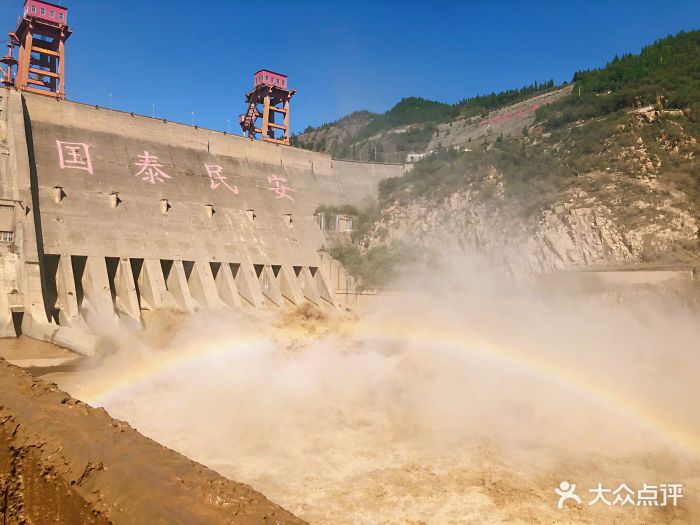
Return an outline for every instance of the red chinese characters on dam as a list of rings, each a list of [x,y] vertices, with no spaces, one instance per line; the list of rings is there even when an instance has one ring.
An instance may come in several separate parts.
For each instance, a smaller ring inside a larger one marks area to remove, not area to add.
[[[90,175],[94,174],[93,164],[90,153],[90,146],[85,143],[64,142],[56,140],[58,155],[59,166],[61,170],[74,169],[87,171]],[[145,150],[140,154],[133,165],[140,170],[133,176],[141,177],[142,181],[151,184],[164,183],[174,178],[164,171],[165,167],[159,161],[159,157]],[[212,164],[203,164],[204,168],[209,179],[209,186],[211,190],[216,190],[223,186],[235,195],[239,195],[239,189],[237,185],[229,183],[229,177],[225,176],[222,165]],[[294,198],[288,193],[296,191],[287,185],[287,178],[272,175],[267,178],[269,186],[265,189],[275,193],[277,199],[286,198],[294,202]]]
[[[61,169],[75,169],[87,171],[91,176],[93,173],[93,166],[89,151],[89,145],[82,143],[75,143],[63,142],[56,140],[59,158],[59,164]]]
[[[274,191],[277,195],[277,199],[286,198],[294,202],[294,200],[291,196],[286,193],[289,191],[295,191],[285,185],[287,179],[274,175],[268,177],[268,184],[274,184],[274,186],[267,188],[271,191]]]
[[[135,176],[142,176],[142,180],[146,181],[152,184],[161,183],[165,182],[165,179],[171,179],[171,177],[162,170],[163,166],[158,161],[158,157],[153,155],[146,151],[143,154],[138,156],[139,161],[134,164],[142,169]]]
[[[205,168],[210,179],[210,188],[214,190],[218,189],[222,184],[229,190],[236,195],[238,195],[239,191],[237,186],[235,185],[232,187],[226,182],[228,178],[222,175],[223,169],[220,165],[213,165],[205,164]]]
[[[521,118],[525,116],[528,112],[523,108],[515,112],[510,112],[506,114],[502,115],[497,115],[491,118],[487,118],[483,119],[480,123],[481,126],[484,126],[492,124],[507,123],[512,117]],[[529,113],[535,113],[540,106],[538,104],[534,104],[529,108]]]

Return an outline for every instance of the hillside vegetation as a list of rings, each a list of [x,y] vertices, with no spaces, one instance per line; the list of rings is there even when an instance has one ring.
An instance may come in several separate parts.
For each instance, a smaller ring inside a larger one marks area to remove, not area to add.
[[[480,116],[506,105],[523,101],[534,95],[546,92],[554,88],[554,81],[541,82],[521,88],[464,99],[454,104],[443,103],[416,97],[404,98],[384,114],[376,114],[366,111],[358,111],[333,123],[325,124],[318,128],[307,128],[302,134],[292,137],[293,145],[307,149],[329,153],[335,158],[383,162],[403,162],[407,153],[424,151],[436,131],[438,125],[462,117]]]
[[[692,122],[697,123],[700,119],[700,31],[680,33],[658,41],[644,48],[639,55],[627,54],[620,57],[616,56],[605,68],[577,72],[572,79],[575,84],[574,95],[556,104],[540,109],[540,114],[549,129],[555,129],[575,121],[608,115],[638,105],[662,104],[665,108],[687,109]]]
[[[603,68],[575,73],[572,94],[537,110],[534,126],[524,129],[521,137],[499,137],[427,155],[407,176],[386,180],[380,185],[379,218],[356,245],[366,251],[382,244],[389,249],[400,239],[402,230],[426,230],[427,234],[477,236],[477,244],[489,243],[488,235],[499,235],[499,245],[507,245],[519,235],[533,251],[526,263],[539,271],[570,265],[624,261],[700,262],[697,226],[700,222],[700,171],[696,162],[700,129],[700,30],[674,35],[651,44],[636,55],[616,56]],[[481,111],[490,104],[508,103],[515,94],[462,102],[456,106],[415,104],[410,112],[403,104],[394,114],[373,117],[354,137],[393,125],[420,127],[463,111]],[[410,120],[409,115],[420,115],[420,119]]]

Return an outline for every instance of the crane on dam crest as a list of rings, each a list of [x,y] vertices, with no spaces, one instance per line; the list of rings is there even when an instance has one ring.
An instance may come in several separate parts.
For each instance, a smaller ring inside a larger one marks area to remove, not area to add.
[[[2,78],[1,82],[7,87],[15,86],[24,91],[50,96],[61,99],[65,97],[65,44],[72,32],[68,25],[68,9],[58,4],[39,0],[25,0],[23,14],[16,30],[9,35],[9,54],[0,59],[5,68],[0,68]],[[18,59],[14,57],[14,47],[19,47]],[[16,65],[16,77],[12,72]]]
[[[290,145],[289,125],[290,119],[290,102],[296,91],[288,89],[287,83],[288,79],[285,75],[265,69],[261,69],[254,74],[254,88],[245,95],[248,106],[247,112],[239,116],[239,121],[244,134],[253,141],[259,134],[261,140],[278,144]],[[282,120],[276,120],[279,114]]]

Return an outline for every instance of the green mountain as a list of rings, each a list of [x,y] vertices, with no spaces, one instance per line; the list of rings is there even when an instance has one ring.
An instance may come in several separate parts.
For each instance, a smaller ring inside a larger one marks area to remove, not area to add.
[[[404,98],[388,111],[380,115],[365,111],[356,112],[335,122],[316,128],[309,127],[303,133],[292,137],[292,144],[306,149],[326,152],[337,158],[383,162],[403,162],[408,153],[425,151],[440,125],[461,118],[484,116],[491,111],[507,105],[526,100],[534,95],[551,91],[555,86],[551,80],[541,84],[537,83],[518,89],[469,98],[453,104],[432,101],[417,97]]]
[[[695,122],[698,118],[700,95],[700,30],[670,36],[643,48],[639,55],[628,54],[621,57],[616,56],[604,68],[578,72],[572,77],[575,87],[572,96],[542,111],[542,116],[547,118],[548,127],[553,128],[578,120],[608,115],[636,105],[662,105],[667,108],[689,109]]]
[[[376,276],[392,274],[369,265],[369,260],[396,263],[402,254],[423,252],[409,245],[475,245],[494,255],[512,270],[535,273],[594,264],[646,263],[665,264],[700,264],[700,169],[697,165],[700,129],[700,30],[662,38],[634,55],[617,56],[600,69],[577,72],[567,86],[558,89],[549,83],[512,92],[462,101],[454,106],[408,98],[383,115],[368,115],[364,123],[340,142],[315,146],[333,153],[365,153],[368,142],[378,149],[377,158],[394,152],[396,161],[409,148],[427,154],[407,175],[381,182],[378,207],[360,215],[360,227],[349,245],[331,247],[336,255],[370,286],[382,286]],[[314,130],[296,139],[311,140]]]

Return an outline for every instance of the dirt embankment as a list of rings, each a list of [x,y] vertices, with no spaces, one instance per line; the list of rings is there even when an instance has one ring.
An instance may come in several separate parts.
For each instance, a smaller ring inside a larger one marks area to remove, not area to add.
[[[188,524],[300,524],[305,523],[244,484],[233,482],[138,433],[126,423],[113,419],[102,409],[95,409],[72,398],[54,385],[38,380],[4,360],[0,360],[0,484],[0,512],[6,525],[24,523],[39,524]]]

